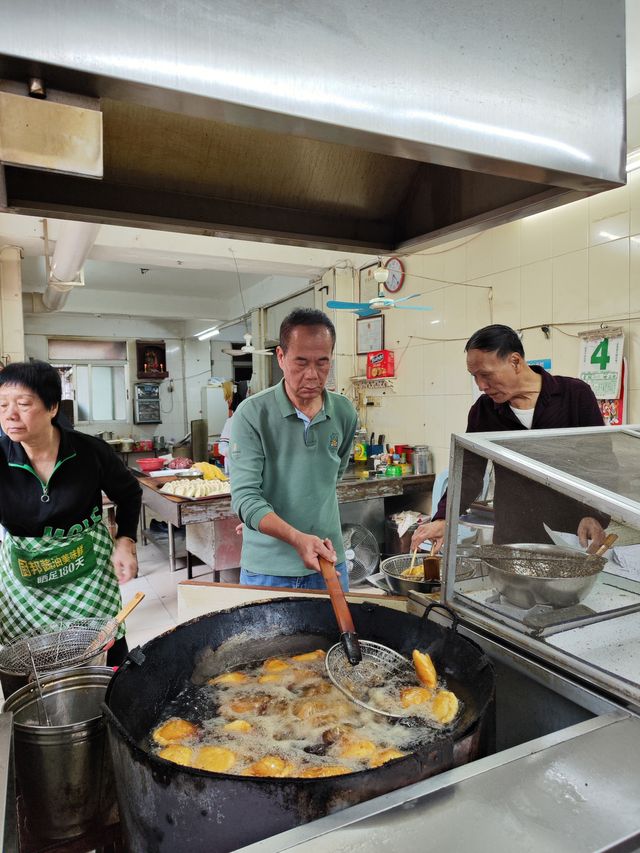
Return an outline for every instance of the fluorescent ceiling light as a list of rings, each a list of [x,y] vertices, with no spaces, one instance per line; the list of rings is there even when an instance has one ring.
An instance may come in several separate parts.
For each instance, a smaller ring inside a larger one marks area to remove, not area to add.
[[[630,172],[640,168],[640,148],[638,148],[628,153],[626,165],[626,171]]]
[[[219,327],[212,327],[201,332],[196,335],[198,341],[204,341],[220,333]]]
[[[616,240],[621,239],[621,235],[617,235],[610,232],[605,231],[601,231],[600,233],[599,231],[599,236],[601,236],[609,240]]]

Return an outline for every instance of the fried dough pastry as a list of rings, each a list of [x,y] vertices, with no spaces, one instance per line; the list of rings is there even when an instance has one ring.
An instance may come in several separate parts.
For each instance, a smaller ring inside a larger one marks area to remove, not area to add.
[[[272,755],[267,755],[246,769],[245,775],[280,778],[294,775],[295,767],[292,763],[278,756]]]
[[[346,725],[338,725],[324,731],[322,734],[322,739],[325,745],[331,745],[354,736],[354,730],[352,726]]]
[[[270,697],[262,692],[255,694],[248,694],[239,696],[231,700],[226,707],[235,714],[263,714],[268,706],[270,701]],[[221,714],[223,711],[223,707],[221,707]]]
[[[376,746],[372,741],[364,739],[350,741],[346,739],[339,749],[339,757],[354,760],[361,760],[373,757],[378,750]]]
[[[199,749],[191,766],[207,771],[225,773],[236,763],[237,757],[235,753],[227,748],[216,746],[204,746]]]
[[[159,751],[158,756],[166,760],[179,764],[188,766],[192,764],[193,752],[192,748],[179,744],[170,744]]]
[[[446,724],[452,721],[458,713],[459,703],[455,694],[450,691],[444,690],[440,690],[433,699],[431,706],[432,712],[436,719],[442,724]]]
[[[332,712],[332,708],[329,702],[316,698],[307,698],[294,703],[292,709],[294,715],[300,719],[307,719]]]
[[[332,685],[326,681],[319,680],[317,681],[303,686],[300,691],[302,695],[310,697],[324,695],[326,695],[332,691]]]
[[[284,676],[282,673],[272,673],[274,672],[262,675],[258,677],[258,682],[262,684],[265,683],[282,683]]]
[[[310,767],[303,770],[298,774],[300,778],[321,778],[346,774],[354,771],[341,765],[325,765],[323,766]]]
[[[369,765],[372,768],[378,767],[392,760],[403,757],[408,754],[394,748],[387,748],[376,753],[370,760]]]
[[[284,677],[291,680],[294,683],[300,683],[306,681],[313,680],[314,683],[321,684],[323,683],[322,677],[318,673],[313,670],[305,668],[291,668],[290,672],[284,673]]]
[[[211,685],[228,684],[241,684],[249,681],[249,677],[246,673],[238,671],[224,673],[208,680],[207,684]]]
[[[252,731],[253,727],[250,723],[244,720],[238,719],[224,725],[222,729],[229,732],[240,733],[247,733]]]
[[[416,674],[420,682],[427,687],[434,689],[437,685],[437,674],[431,658],[427,653],[423,653],[417,650],[413,650],[412,657]]]
[[[305,662],[321,660],[325,659],[326,653],[321,649],[317,649],[313,651],[292,656],[292,660],[296,661]]]
[[[161,746],[168,746],[169,744],[179,742],[197,735],[200,729],[193,723],[180,718],[171,718],[156,729],[153,733],[153,739]]]
[[[265,661],[262,665],[262,669],[268,672],[281,672],[290,668],[290,664],[286,661],[278,658],[270,658]]]
[[[429,702],[432,697],[432,692],[424,687],[409,687],[401,690],[400,697],[400,701],[403,707],[406,708],[416,705],[420,705]]]

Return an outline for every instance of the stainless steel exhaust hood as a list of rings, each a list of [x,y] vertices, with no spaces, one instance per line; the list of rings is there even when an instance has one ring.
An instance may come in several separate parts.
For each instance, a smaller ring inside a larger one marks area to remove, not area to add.
[[[0,179],[0,205],[4,210],[299,244],[379,252],[411,251],[619,185],[625,182],[625,67],[624,0],[484,0],[457,0],[447,5],[438,0],[324,0],[114,0],[110,4],[97,0],[0,0],[0,76],[14,82],[39,77],[44,87],[101,99],[104,134],[104,178],[95,180],[6,165]]]

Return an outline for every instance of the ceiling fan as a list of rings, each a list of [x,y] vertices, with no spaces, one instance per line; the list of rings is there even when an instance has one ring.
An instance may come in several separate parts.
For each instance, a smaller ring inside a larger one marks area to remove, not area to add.
[[[432,310],[431,306],[425,306],[403,305],[399,304],[422,295],[417,294],[396,298],[385,296],[383,288],[389,277],[389,269],[381,266],[374,273],[374,277],[379,286],[378,295],[367,302],[346,302],[334,300],[329,300],[326,304],[328,308],[350,310],[362,317],[372,316],[380,311],[396,308],[403,310],[416,310],[425,311]]]
[[[257,349],[251,344],[252,335],[247,332],[244,336],[245,344],[239,349],[222,349],[223,352],[233,357],[239,357],[245,355],[260,355],[273,356],[273,351],[266,349]]]

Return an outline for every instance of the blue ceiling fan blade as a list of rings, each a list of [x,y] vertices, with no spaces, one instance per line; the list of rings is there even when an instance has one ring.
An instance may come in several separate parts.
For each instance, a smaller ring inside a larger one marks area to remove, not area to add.
[[[417,293],[413,294],[399,298],[398,298],[394,300],[395,304],[411,299],[415,298],[422,295]]]
[[[364,309],[369,309],[369,303],[362,303],[346,302],[330,300],[326,304],[328,308],[336,309],[349,309],[353,310]]]
[[[394,307],[400,310],[411,310],[428,311],[433,310],[431,306],[413,306],[395,305]]]

